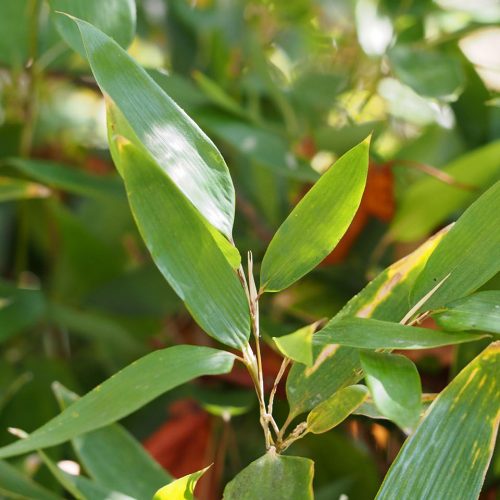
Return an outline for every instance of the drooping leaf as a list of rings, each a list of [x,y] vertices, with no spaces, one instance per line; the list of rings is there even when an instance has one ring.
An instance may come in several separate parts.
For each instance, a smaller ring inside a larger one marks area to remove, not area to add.
[[[353,218],[361,200],[366,180],[368,165],[369,137],[341,157],[317,182],[293,210],[274,236],[264,256],[261,271],[261,288],[266,291],[279,291],[289,286],[307,273],[324,259],[334,248],[347,229]]]
[[[308,366],[312,365],[313,359],[313,352],[312,343],[313,335],[318,325],[317,322],[302,328],[290,334],[279,337],[273,337],[273,341],[284,356]]]
[[[364,318],[352,318],[338,319],[334,318],[320,331],[315,335],[313,340],[315,345],[322,347],[332,344],[336,344],[363,349],[423,349],[474,341],[481,339],[485,335],[465,333],[453,333],[403,325],[386,321]]]
[[[359,354],[366,381],[375,404],[381,413],[407,431],[413,429],[419,421],[422,407],[421,402],[422,389],[419,374],[413,362],[404,356],[393,354],[363,351]]]
[[[424,266],[427,260],[449,229],[446,228],[425,243],[412,253],[388,267],[363,289],[360,293],[353,297],[335,317],[338,320],[355,317],[370,318],[394,322],[398,322],[403,318],[410,308],[408,296],[416,278]],[[323,346],[313,345],[315,363],[309,368],[295,362],[288,375],[286,389],[292,417],[307,411],[328,398],[341,388],[357,383],[363,377],[357,349],[336,344]]]
[[[173,480],[167,473],[145,450],[141,444],[119,424],[112,424],[97,430],[73,437],[72,444],[79,461],[89,475],[100,485],[112,491],[120,491],[138,500],[150,500],[157,489],[161,486]],[[78,396],[57,383],[53,384],[53,390],[63,410],[77,400]]]
[[[500,334],[500,291],[494,290],[483,291],[447,304],[432,316],[439,326],[450,331],[457,331],[476,330]]]
[[[500,140],[464,154],[441,169],[458,182],[472,187],[472,189],[447,184],[433,177],[427,176],[416,182],[406,191],[390,228],[390,233],[393,238],[399,241],[414,241],[427,236],[430,232],[441,224],[456,211],[465,207],[478,197],[482,192],[500,178]]]
[[[312,483],[314,470],[314,463],[307,458],[279,455],[271,450],[259,459],[253,462],[239,473],[233,480],[226,485],[223,496],[223,500],[253,500],[257,498],[261,500],[274,500],[278,498],[309,500],[313,499]]]
[[[465,83],[465,76],[459,59],[451,55],[429,50],[417,49],[403,45],[398,45],[389,51],[389,60],[397,77],[404,83],[412,88],[420,95],[428,97],[452,101],[457,99]]]
[[[227,236],[231,235],[234,216],[234,188],[226,165],[221,155],[213,143],[189,117],[120,46],[99,30],[86,22],[76,19],[86,50],[88,59],[97,82],[101,89],[114,103],[123,115],[135,137],[130,137],[126,130],[116,129],[114,134],[123,135],[133,142],[137,141],[153,156],[160,166],[165,176],[169,177],[209,222]]]
[[[222,342],[239,349],[246,344],[250,331],[249,311],[245,293],[238,278],[205,221],[172,181],[151,158],[130,143],[123,143],[120,147],[120,163],[132,211],[142,236],[155,262],[172,287],[185,303],[194,318],[207,333]]]
[[[31,159],[17,158],[11,158],[6,161],[6,165],[11,167],[48,187],[60,189],[72,193],[85,196],[119,196],[123,195],[123,189],[118,178],[107,176],[97,176],[78,169],[52,162]]]
[[[500,180],[487,191],[467,209],[444,238],[429,259],[424,269],[417,279],[412,292],[412,303],[415,304],[439,283],[449,276],[420,309],[431,310],[443,306],[448,302],[461,298],[473,292],[500,271],[500,231],[498,230],[500,209]]]
[[[26,199],[45,198],[51,195],[51,190],[40,184],[23,180],[21,179],[5,177],[0,177],[0,202]]]
[[[188,381],[199,376],[226,373],[231,370],[234,358],[230,353],[206,347],[182,345],[164,349],[153,352],[136,361],[107,380],[70,406],[60,414],[32,433],[25,439],[0,448],[0,457],[13,456],[62,443],[79,435],[108,425],[128,415],[163,393]]]
[[[0,496],[4,496],[7,498],[20,498],[32,500],[62,500],[58,496],[52,493],[48,490],[34,481],[29,477],[23,474],[16,468],[5,461],[0,461]]]
[[[201,470],[182,477],[159,489],[154,495],[153,500],[195,500],[194,493],[194,489],[201,476],[207,471],[209,467],[207,467]]]
[[[431,406],[416,431],[406,442],[391,467],[377,495],[377,499],[382,500],[409,498],[413,500],[421,500],[433,498],[460,498],[475,499],[479,497],[480,490],[494,449],[500,416],[499,410],[500,402],[499,372],[500,366],[500,343],[494,343],[470,363],[437,398]]]
[[[353,385],[341,389],[328,399],[317,406],[308,414],[307,421],[307,431],[317,434],[326,432],[340,424],[344,420],[361,405],[368,395],[368,391],[366,387],[361,385]]]
[[[131,43],[135,35],[136,19],[136,8],[134,0],[108,0],[104,2],[97,0],[50,0],[50,5],[53,11],[66,13],[90,23],[98,28],[125,48]],[[74,22],[66,16],[54,15],[54,23],[59,33],[70,47],[84,57],[86,57],[85,51],[79,31]]]

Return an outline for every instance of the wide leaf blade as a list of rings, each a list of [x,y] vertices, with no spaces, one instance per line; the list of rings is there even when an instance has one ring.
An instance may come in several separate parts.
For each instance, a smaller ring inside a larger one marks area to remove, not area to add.
[[[431,310],[443,306],[448,302],[461,298],[473,292],[500,271],[500,180],[470,206],[454,225],[433,253],[416,282],[412,293],[413,297],[412,303],[415,304],[439,283],[444,280],[442,284],[423,305],[420,309]]]
[[[495,333],[500,334],[500,291],[496,290],[483,291],[447,304],[432,316],[438,325],[450,331],[456,331],[475,330]]]
[[[199,376],[220,374],[230,372],[235,357],[227,352],[205,347],[183,345],[164,349],[153,352],[136,361],[95,388],[66,409],[60,414],[22,440],[0,448],[0,457],[8,457],[59,444],[81,434],[103,427],[128,415],[163,393]]]
[[[207,333],[223,343],[240,349],[246,344],[250,331],[249,309],[245,293],[235,272],[212,234],[207,223],[171,180],[151,158],[130,143],[123,143],[120,147],[120,165],[132,211],[142,236],[157,266],[187,307],[197,322]]]
[[[421,399],[422,394],[420,378],[417,369],[411,360],[401,355],[365,351],[360,353],[361,364],[365,374],[365,378],[376,407],[388,418],[398,424],[403,430],[410,431],[415,427],[419,420],[422,408]]]
[[[101,89],[115,104],[119,109],[143,147],[153,156],[163,170],[208,221],[227,236],[231,235],[234,216],[235,195],[228,169],[220,153],[212,142],[193,121],[117,43],[93,26],[81,20],[75,19],[81,34],[86,50],[88,59],[97,82]],[[120,130],[115,130],[116,134],[125,134]],[[130,141],[135,138],[127,137]]]
[[[323,347],[330,344],[336,344],[363,349],[424,349],[475,341],[481,339],[485,335],[465,333],[453,333],[410,326],[378,320],[361,318],[348,318],[339,320],[335,318],[314,336],[314,344]]]
[[[499,370],[500,366],[500,343],[494,343],[470,363],[437,398],[431,406],[414,434],[407,440],[390,469],[380,489],[377,498],[381,500],[408,498],[415,500],[426,500],[432,498],[460,498],[473,499],[478,498],[487,468],[494,449],[500,414],[498,410],[500,406]]]
[[[289,286],[307,273],[323,260],[333,249],[347,230],[358,208],[365,187],[368,165],[369,137],[341,157],[317,182],[293,210],[274,236],[264,256],[261,271],[261,288],[266,291],[279,291]]]
[[[270,451],[265,455],[253,462],[239,473],[233,480],[226,485],[223,496],[223,500],[253,500],[257,499],[264,500],[289,499],[312,500],[313,496],[312,484],[314,469],[314,463],[307,458],[277,455],[276,452]]]

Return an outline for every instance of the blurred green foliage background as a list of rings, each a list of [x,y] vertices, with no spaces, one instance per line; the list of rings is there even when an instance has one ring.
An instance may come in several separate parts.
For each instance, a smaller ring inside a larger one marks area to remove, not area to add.
[[[352,228],[339,247],[314,273],[285,292],[264,299],[261,313],[265,337],[278,336],[312,321],[331,316],[381,268],[408,253],[431,234],[454,219],[500,176],[500,4],[495,0],[356,0],[137,0],[137,33],[129,51],[165,91],[197,122],[223,152],[238,193],[235,242],[242,251],[252,250],[257,263],[275,230],[312,183],[338,157],[373,131],[370,172],[366,195]],[[32,431],[59,411],[50,386],[55,379],[82,394],[128,363],[154,348],[181,343],[214,344],[195,324],[152,263],[134,225],[123,189],[107,150],[104,101],[84,59],[70,49],[59,36],[47,2],[39,0],[1,0],[0,15],[0,445],[13,440],[6,430],[10,425]],[[250,381],[243,372],[178,389],[149,405],[124,423],[174,475],[191,472],[211,462],[217,462],[204,491],[205,498],[216,498],[222,484],[262,451]],[[371,499],[404,437],[391,423],[373,424],[360,417],[325,436],[305,438],[297,452],[315,459],[317,499],[331,499],[346,491],[350,499]],[[480,348],[473,346],[444,348],[417,358],[426,392],[438,391]],[[46,484],[54,485],[44,466],[29,458],[11,462]],[[498,453],[486,482],[485,495],[494,495],[500,478]],[[280,363],[270,347],[265,353],[265,373],[271,381]],[[72,458],[69,446],[50,450],[56,460]],[[223,420],[229,407],[235,416]]]

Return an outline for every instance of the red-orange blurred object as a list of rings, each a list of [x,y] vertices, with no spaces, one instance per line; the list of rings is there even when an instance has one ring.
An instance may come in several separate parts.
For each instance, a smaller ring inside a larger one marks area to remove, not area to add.
[[[394,180],[392,170],[389,165],[378,165],[371,162],[369,168],[366,187],[358,210],[349,228],[333,252],[323,260],[322,265],[332,265],[343,261],[347,256],[351,248],[371,217],[375,218],[384,222],[388,222],[392,219],[395,210],[394,187]]]
[[[144,442],[144,446],[155,459],[159,463],[175,477],[181,477],[201,469],[210,464],[210,458],[208,454],[211,431],[211,417],[193,401],[184,399],[174,402],[169,408],[170,418]]]

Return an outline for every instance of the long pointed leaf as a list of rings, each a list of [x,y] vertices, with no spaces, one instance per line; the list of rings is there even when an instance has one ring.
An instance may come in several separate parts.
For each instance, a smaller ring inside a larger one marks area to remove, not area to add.
[[[407,440],[390,469],[376,497],[380,500],[398,500],[404,498],[415,500],[440,499],[448,498],[453,499],[463,498],[472,500],[478,498],[485,474],[494,449],[500,414],[499,410],[500,406],[500,344],[495,342],[466,367],[438,397],[431,406],[414,434]]]
[[[125,143],[120,146],[120,163],[132,211],[142,236],[155,262],[172,287],[184,302],[197,322],[207,333],[223,343],[240,349],[246,344],[250,331],[250,317],[246,295],[236,274],[214,238],[205,221],[168,176],[164,176],[159,166],[149,157],[131,143]]]
[[[80,31],[90,65],[97,82],[101,89],[117,106],[140,142],[156,160],[163,170],[207,220],[227,236],[231,234],[234,217],[235,201],[234,188],[226,165],[220,153],[212,142],[193,121],[118,44],[92,25],[82,20],[74,19]],[[127,135],[118,129],[115,133]]]
[[[27,438],[0,448],[0,458],[19,455],[31,451],[60,444],[79,435],[108,425],[130,414],[163,393],[199,376],[226,373],[232,369],[234,356],[227,352],[205,347],[184,345],[158,350],[136,361],[107,380],[77,401],[57,416],[32,433]]]
[[[447,279],[425,303],[421,309],[430,310],[444,306],[448,302],[461,298],[473,292],[500,271],[500,180],[470,206],[450,230],[433,253],[416,282],[412,294],[412,303],[415,304],[437,284],[449,275]]]
[[[307,273],[323,260],[335,247],[349,226],[358,208],[365,187],[368,165],[369,137],[341,157],[316,183],[294,209],[275,234],[264,256],[261,272],[261,288],[266,291],[279,291],[289,286]]]

